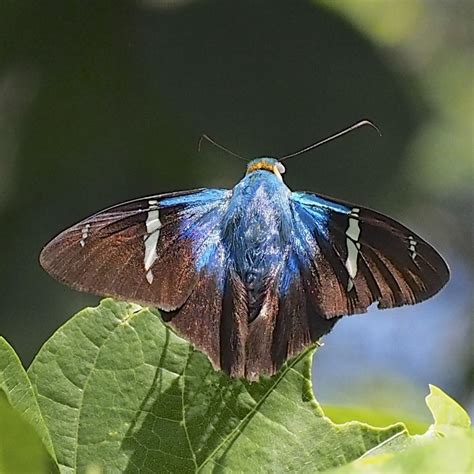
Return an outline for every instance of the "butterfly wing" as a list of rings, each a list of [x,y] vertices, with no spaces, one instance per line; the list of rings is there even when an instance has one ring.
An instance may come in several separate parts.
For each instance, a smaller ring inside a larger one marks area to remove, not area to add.
[[[368,209],[309,193],[294,192],[291,196],[291,208],[293,227],[292,243],[286,254],[282,256],[282,264],[269,295],[274,304],[270,306],[271,318],[254,322],[271,327],[271,337],[266,345],[254,344],[247,351],[247,374],[274,373],[285,361],[328,332],[342,316],[365,312],[372,303],[378,302],[378,308],[387,308],[420,302],[437,293],[449,279],[449,271],[442,257],[427,243],[412,231],[388,217]],[[251,326],[248,333],[262,331]]]
[[[312,343],[317,341],[331,330],[339,318],[326,318],[312,300],[312,294],[306,285],[306,269],[309,263],[298,254],[298,243],[293,235],[293,246],[283,258],[282,265],[267,295],[266,304],[258,318],[250,325],[247,346],[246,377],[256,379],[259,373],[273,374],[284,364],[287,359],[298,354]],[[258,333],[268,333],[269,337],[263,341]]]
[[[379,309],[417,303],[435,295],[449,280],[449,269],[437,251],[415,233],[393,219],[371,210],[309,193],[292,193],[293,211],[297,244],[297,255],[305,288],[316,311],[325,318],[365,312],[372,303],[377,302]]]
[[[292,193],[290,207],[280,217],[291,229],[291,243],[282,246],[266,282],[258,315],[249,319],[248,290],[235,270],[236,255],[232,254],[221,233],[221,227],[232,197],[232,191],[205,189],[144,198],[109,208],[77,224],[59,235],[43,249],[40,259],[42,266],[55,278],[79,290],[126,299],[160,308],[165,319],[196,346],[207,353],[215,367],[220,367],[233,376],[243,376],[253,380],[263,373],[271,375],[277,371],[286,360],[329,331],[342,315],[365,312],[374,301],[384,308],[419,302],[435,294],[449,279],[449,270],[437,252],[413,232],[389,218],[370,210],[308,193]]]
[[[127,299],[169,311],[180,308],[196,290],[202,269],[209,264],[214,272],[219,254],[215,257],[218,226],[230,197],[227,190],[201,189],[187,192],[166,194],[132,201],[109,208],[82,221],[61,233],[44,248],[40,257],[40,262],[44,269],[57,279],[81,291]]]

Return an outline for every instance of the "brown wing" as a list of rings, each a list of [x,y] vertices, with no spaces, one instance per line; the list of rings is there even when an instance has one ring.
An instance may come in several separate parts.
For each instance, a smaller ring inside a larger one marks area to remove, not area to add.
[[[380,309],[418,303],[436,294],[449,281],[449,270],[444,260],[435,249],[415,233],[393,219],[371,210],[339,201],[335,201],[307,193],[294,193],[299,197],[294,203],[294,215],[301,245],[299,254],[300,264],[304,271],[305,286],[318,313],[327,318],[365,312],[371,304],[377,302]]]
[[[55,278],[79,290],[96,294],[111,296],[157,307],[166,310],[172,310],[182,306],[196,286],[200,271],[199,264],[217,230],[222,215],[225,211],[229,195],[229,191],[205,189],[149,197],[114,206],[82,221],[58,235],[41,251],[40,262],[44,269]]]

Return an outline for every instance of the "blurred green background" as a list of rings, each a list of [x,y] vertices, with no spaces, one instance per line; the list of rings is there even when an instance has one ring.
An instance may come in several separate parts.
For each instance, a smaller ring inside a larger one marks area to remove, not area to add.
[[[0,332],[14,345],[26,365],[53,331],[83,306],[96,304],[99,298],[77,293],[55,282],[39,268],[38,255],[43,245],[62,229],[111,204],[146,195],[196,187],[233,187],[245,171],[242,163],[207,145],[197,154],[197,141],[204,132],[246,158],[262,155],[283,156],[366,117],[383,129],[383,138],[367,127],[324,147],[287,162],[286,182],[292,189],[313,191],[356,202],[396,217],[433,243],[448,260],[453,280],[438,296],[420,305],[344,319],[327,338],[313,365],[315,390],[320,401],[420,412],[428,383],[437,384],[469,408],[474,409],[472,335],[472,170],[474,93],[472,71],[473,2],[412,0],[305,1],[299,0],[188,1],[156,0],[118,1],[2,1],[0,6],[0,285],[1,303]]]

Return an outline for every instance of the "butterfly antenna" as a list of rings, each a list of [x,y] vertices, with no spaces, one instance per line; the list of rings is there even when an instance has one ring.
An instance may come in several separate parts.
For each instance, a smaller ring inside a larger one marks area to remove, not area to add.
[[[285,156],[279,159],[280,162],[289,158],[302,154],[315,148],[326,143],[336,139],[354,130],[364,126],[369,126],[373,128],[377,131],[380,136],[383,136],[380,130],[375,124],[368,120],[361,120],[353,125],[327,138],[315,143],[300,150],[291,154]]]
[[[250,161],[246,159],[226,148],[215,141],[207,135],[203,134],[200,138],[198,144],[198,152],[202,151],[201,150],[202,141],[205,139],[206,140],[210,143],[228,154],[247,162]]]

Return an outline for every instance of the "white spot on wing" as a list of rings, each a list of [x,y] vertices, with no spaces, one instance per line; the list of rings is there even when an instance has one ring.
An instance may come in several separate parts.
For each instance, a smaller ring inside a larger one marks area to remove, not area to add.
[[[353,218],[349,218],[349,225],[347,230],[346,231],[346,235],[355,242],[357,242],[359,238],[360,232],[359,222],[358,219]]]
[[[346,262],[346,267],[350,277],[355,278],[357,271],[357,266],[358,250],[356,246],[352,240],[346,239],[347,248],[348,250],[348,254]]]
[[[146,222],[147,234],[151,234],[161,229],[161,222],[159,218],[159,211],[157,210],[153,210],[148,213],[148,217]]]
[[[81,247],[83,247],[85,246],[85,242],[88,236],[90,227],[90,224],[86,224],[82,229],[82,233],[80,243]]]
[[[149,209],[147,219],[145,224],[146,226],[145,244],[144,267],[146,274],[146,278],[150,285],[153,281],[153,275],[151,268],[157,258],[157,247],[160,231],[162,224],[159,217],[159,212],[156,200],[149,200]]]
[[[156,231],[146,237],[145,242],[145,248],[144,267],[147,272],[151,267],[157,258],[156,248],[158,243],[159,231]]]
[[[416,248],[417,243],[413,236],[410,236],[408,237],[409,241],[409,249],[411,256],[411,257],[414,261],[417,255]]]
[[[347,287],[347,291],[351,291],[354,286],[353,280],[356,276],[358,271],[357,264],[360,246],[358,240],[360,235],[359,216],[360,208],[353,208],[350,213],[348,227],[345,233],[346,237],[347,255],[345,266],[348,272],[349,278]]]
[[[154,278],[153,274],[151,270],[149,270],[146,274],[146,278],[150,285],[151,284],[152,284]]]

